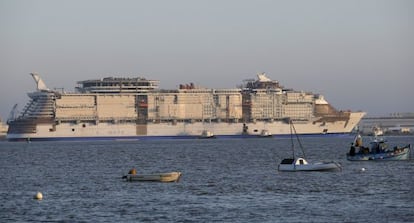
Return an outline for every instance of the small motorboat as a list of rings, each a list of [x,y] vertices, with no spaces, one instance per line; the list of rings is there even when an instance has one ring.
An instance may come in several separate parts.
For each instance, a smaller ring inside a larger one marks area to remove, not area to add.
[[[272,137],[272,136],[271,132],[265,129],[263,129],[260,134],[260,137],[269,138],[267,137]]]
[[[294,159],[284,159],[278,166],[278,170],[281,171],[332,171],[341,170],[341,165],[338,163],[332,161],[330,162],[325,162],[309,163],[303,158],[298,158]]]
[[[178,182],[181,176],[181,172],[170,172],[162,173],[142,174],[137,174],[131,171],[126,175],[122,177],[128,181],[142,181],[161,182]]]
[[[391,149],[383,138],[374,137],[376,138],[370,142],[370,147],[364,147],[362,143],[362,137],[358,134],[354,141],[351,145],[350,151],[346,154],[347,160],[352,161],[357,161],[380,160],[408,160],[410,157],[411,144],[403,146],[395,146]]]
[[[203,130],[200,136],[198,137],[201,139],[210,139],[215,138],[215,135],[211,132],[207,130]]]

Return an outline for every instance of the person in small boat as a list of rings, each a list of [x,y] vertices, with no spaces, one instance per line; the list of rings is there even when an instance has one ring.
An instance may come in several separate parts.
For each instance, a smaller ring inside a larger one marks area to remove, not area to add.
[[[370,151],[373,153],[377,153],[376,152],[378,146],[376,142],[371,142],[370,145],[371,143],[370,147]]]
[[[388,145],[383,141],[379,143],[380,151],[383,152],[389,152],[388,147]]]
[[[135,168],[131,168],[133,169],[129,170],[128,175],[136,175],[137,173],[136,169]],[[127,175],[122,176],[123,179],[126,179],[127,177]]]
[[[392,149],[395,149],[393,150],[395,154],[396,154],[400,153],[403,149],[404,148],[400,148],[396,146]]]
[[[128,173],[128,174],[135,175],[137,174],[137,172],[135,168],[132,168]]]
[[[362,147],[362,139],[361,135],[358,135],[355,140],[354,145],[355,143],[355,147]]]
[[[349,153],[350,156],[355,156],[356,151],[355,148],[354,144],[352,142],[351,147]]]
[[[384,143],[382,142],[373,142],[371,146],[371,152],[374,153],[381,153],[385,152],[386,147]]]
[[[349,155],[353,156],[357,154],[360,154],[365,153],[363,154],[369,153],[369,150],[367,151],[368,148],[364,147],[362,142],[362,138],[361,135],[358,134],[355,139],[354,142],[351,143],[351,147],[349,153]]]

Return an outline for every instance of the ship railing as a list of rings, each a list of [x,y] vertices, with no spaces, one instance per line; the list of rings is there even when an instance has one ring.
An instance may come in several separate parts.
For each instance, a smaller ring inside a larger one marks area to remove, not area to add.
[[[187,124],[194,123],[222,123],[220,122],[227,123],[239,123],[243,122],[243,119],[241,118],[224,118],[204,119],[188,119],[170,118],[152,118],[144,120],[140,119],[136,120],[139,121],[141,123],[171,123],[175,124],[180,123],[189,123]]]
[[[55,120],[55,121],[60,122],[68,122],[85,121],[93,121],[97,119],[95,116],[80,116],[76,117],[57,117]]]
[[[20,117],[22,118],[17,118],[13,120],[9,120],[8,123],[9,124],[17,125],[21,124],[25,125],[26,124],[38,124],[49,123],[53,123],[54,121],[53,117]]]
[[[330,114],[318,114],[322,117],[327,118],[349,118],[351,114],[351,112],[336,112],[338,113]]]
[[[94,108],[97,106],[93,105],[82,104],[78,105],[70,105],[62,104],[60,105],[56,105],[56,108]]]

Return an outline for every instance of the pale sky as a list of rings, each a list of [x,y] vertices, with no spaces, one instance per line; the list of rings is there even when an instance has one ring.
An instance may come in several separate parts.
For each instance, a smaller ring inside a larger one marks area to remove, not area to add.
[[[257,72],[266,72],[269,78],[279,81],[285,87],[322,94],[338,110],[362,110],[371,115],[387,115],[393,112],[414,112],[414,44],[414,0],[347,0],[261,1],[225,0],[123,1],[81,0],[60,1],[54,0],[42,1],[0,0],[0,117],[5,120],[14,104],[18,103],[21,111],[29,100],[27,93],[35,90],[35,85],[29,73],[38,71],[49,88],[63,88],[67,91],[73,91],[77,81],[113,76],[135,77],[139,76],[154,80],[160,80],[160,88],[175,89],[179,84],[192,82],[200,86],[211,88],[232,88],[242,83],[243,79],[255,78]]]

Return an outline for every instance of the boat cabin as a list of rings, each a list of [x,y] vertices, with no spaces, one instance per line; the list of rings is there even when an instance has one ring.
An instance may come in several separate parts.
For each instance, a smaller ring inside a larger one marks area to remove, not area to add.
[[[282,164],[293,164],[294,163],[294,159],[288,158],[287,159],[283,159],[281,163]]]
[[[308,163],[305,159],[301,158],[297,158],[299,159],[296,159],[296,161],[295,165],[307,165]]]
[[[283,159],[281,163],[282,164],[287,164],[302,165],[307,165],[308,163],[305,159],[301,158],[297,158],[295,161],[295,159],[287,158],[288,159]]]

